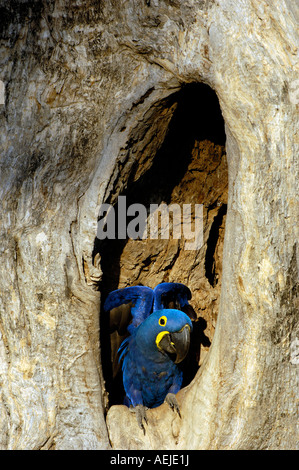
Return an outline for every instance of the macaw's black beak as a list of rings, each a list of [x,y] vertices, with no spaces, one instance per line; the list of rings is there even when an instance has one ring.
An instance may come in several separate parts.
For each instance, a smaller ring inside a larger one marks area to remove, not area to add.
[[[159,343],[159,348],[172,356],[173,354],[175,357],[174,362],[179,363],[183,361],[187,354],[189,350],[190,342],[190,327],[187,323],[179,332],[165,334]]]

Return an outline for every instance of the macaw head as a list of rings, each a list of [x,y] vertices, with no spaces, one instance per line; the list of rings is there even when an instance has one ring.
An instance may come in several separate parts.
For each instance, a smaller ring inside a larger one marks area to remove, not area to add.
[[[136,332],[136,343],[149,358],[153,357],[157,360],[164,360],[166,355],[176,363],[180,363],[186,356],[188,352],[190,343],[190,333],[192,330],[192,324],[190,318],[182,311],[174,309],[163,309],[154,312],[141,323]]]

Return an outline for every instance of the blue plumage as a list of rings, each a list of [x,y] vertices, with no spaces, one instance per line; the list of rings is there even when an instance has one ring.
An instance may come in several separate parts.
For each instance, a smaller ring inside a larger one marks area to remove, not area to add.
[[[110,311],[115,308],[120,307],[125,304],[131,304],[131,308],[132,322],[128,326],[128,331],[131,333],[150,313],[152,309],[154,294],[152,289],[148,287],[142,286],[133,286],[122,289],[119,289],[111,292],[108,296],[105,302],[104,307],[105,311]]]
[[[183,375],[181,370],[171,357],[171,353],[159,348],[157,344],[157,336],[166,331],[170,333],[177,333],[187,325],[190,333],[192,326],[191,322],[188,316],[184,313],[178,310],[170,309],[153,312],[134,332],[122,345],[123,373],[123,382],[128,401],[135,407],[140,404],[150,408],[158,406],[163,403],[167,393],[177,393],[181,387]],[[166,324],[161,326],[159,323],[159,319],[164,317],[167,319]]]
[[[189,306],[188,300],[192,299],[191,298],[191,293],[189,289],[184,285],[180,283],[168,283],[164,282],[156,286],[154,290],[154,302],[153,309],[154,311],[159,310],[166,307],[172,302],[173,308],[178,308],[184,311],[185,307]]]
[[[190,290],[182,284],[176,283],[162,283],[153,290],[147,287],[139,286],[130,287],[114,291],[107,297],[104,307],[106,311],[116,311],[117,324],[121,323],[118,309],[124,305],[130,305],[131,321],[128,327],[129,336],[123,341],[119,349],[119,357],[122,362],[123,382],[126,395],[125,402],[128,406],[153,408],[162,404],[165,400],[179,412],[179,408],[174,396],[181,388],[183,377],[182,372],[178,364],[184,359],[189,349],[190,335],[192,324],[188,315],[178,308],[193,310],[188,301],[191,297]],[[146,420],[145,411],[138,420],[139,424],[143,429],[142,419]],[[166,308],[170,305],[177,308]]]

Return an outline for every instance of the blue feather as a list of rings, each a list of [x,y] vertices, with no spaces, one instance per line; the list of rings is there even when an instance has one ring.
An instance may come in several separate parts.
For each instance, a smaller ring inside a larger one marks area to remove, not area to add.
[[[129,333],[130,332],[146,319],[151,312],[152,308],[153,300],[153,291],[151,288],[143,286],[133,286],[113,291],[108,295],[104,304],[104,309],[106,312],[111,310],[124,304],[132,303],[131,313],[133,318],[132,323],[128,328]]]
[[[179,283],[168,283],[164,282],[156,286],[154,290],[154,304],[153,311],[159,310],[166,307],[166,304],[170,301],[176,301],[181,308],[188,304],[188,302],[191,298],[191,293],[188,287],[183,284]]]
[[[167,317],[167,331],[174,332],[181,330],[186,324],[192,329],[192,325],[188,316],[180,311],[171,309],[154,312],[135,330],[133,335],[125,339],[120,348],[121,356],[120,356],[123,361],[122,369],[123,373],[123,382],[126,394],[126,402],[130,403],[134,406],[141,404],[150,408],[160,406],[168,393],[177,393],[181,387],[183,378],[182,372],[179,366],[174,363],[172,359],[157,348],[156,338],[159,333],[165,329],[159,325],[159,318],[163,317]]]

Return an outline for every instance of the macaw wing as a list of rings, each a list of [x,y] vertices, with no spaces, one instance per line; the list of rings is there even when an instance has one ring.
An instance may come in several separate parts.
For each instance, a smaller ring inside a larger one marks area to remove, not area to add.
[[[193,308],[188,302],[192,297],[190,289],[182,283],[169,283],[165,282],[156,286],[154,290],[154,311],[159,310],[164,308],[167,309],[172,308],[181,310],[189,316],[191,320],[195,320],[197,317]]]
[[[108,295],[104,304],[104,309],[106,312],[110,311],[110,332],[117,330],[120,335],[124,335],[128,331],[131,333],[149,316],[152,310],[153,300],[153,291],[151,288],[143,286],[133,286],[113,291]]]

